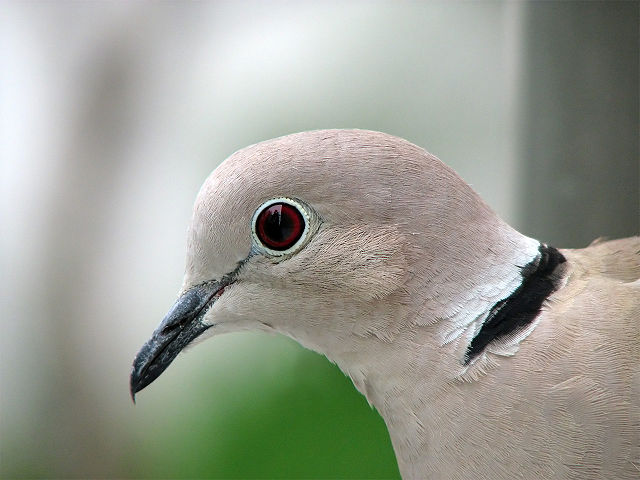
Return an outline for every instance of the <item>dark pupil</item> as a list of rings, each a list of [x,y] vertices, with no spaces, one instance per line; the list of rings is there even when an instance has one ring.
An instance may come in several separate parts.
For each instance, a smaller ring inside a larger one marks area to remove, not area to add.
[[[268,215],[265,221],[265,234],[270,240],[276,243],[281,243],[286,241],[293,234],[294,226],[290,215],[283,215],[281,204],[269,208]]]
[[[304,221],[299,211],[295,208],[286,204],[274,204],[262,212],[258,220],[258,234],[261,240],[270,248],[278,250],[285,250],[293,245],[300,237],[304,229]]]

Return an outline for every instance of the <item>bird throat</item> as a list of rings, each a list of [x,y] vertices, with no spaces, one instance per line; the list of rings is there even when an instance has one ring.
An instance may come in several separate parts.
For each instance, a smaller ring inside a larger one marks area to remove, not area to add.
[[[512,335],[523,329],[533,322],[539,315],[546,299],[561,286],[563,269],[556,268],[567,260],[555,247],[540,244],[538,256],[521,269],[522,282],[509,296],[497,302],[490,310],[480,329],[470,342],[465,353],[464,364],[468,365],[484,351],[492,342]]]

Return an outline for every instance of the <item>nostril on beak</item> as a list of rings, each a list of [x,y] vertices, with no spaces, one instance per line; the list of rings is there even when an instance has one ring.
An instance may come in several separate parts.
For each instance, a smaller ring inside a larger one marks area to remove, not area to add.
[[[188,318],[184,317],[180,320],[181,321],[175,322],[164,327],[161,332],[163,335],[167,335],[175,331],[175,330],[179,330],[183,328],[186,324],[188,322]]]

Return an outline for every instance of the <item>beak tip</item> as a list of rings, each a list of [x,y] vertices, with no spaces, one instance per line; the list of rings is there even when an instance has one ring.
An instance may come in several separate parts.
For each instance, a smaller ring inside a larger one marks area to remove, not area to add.
[[[135,387],[133,376],[132,376],[131,380],[130,389],[130,393],[131,399],[134,405],[136,404],[136,401],[135,396],[137,392],[136,388]]]
[[[140,386],[141,382],[141,378],[135,364],[137,360],[137,356],[136,358],[130,375],[130,383],[129,387],[130,393],[131,398],[134,405],[136,404],[136,393],[140,391],[143,387]]]

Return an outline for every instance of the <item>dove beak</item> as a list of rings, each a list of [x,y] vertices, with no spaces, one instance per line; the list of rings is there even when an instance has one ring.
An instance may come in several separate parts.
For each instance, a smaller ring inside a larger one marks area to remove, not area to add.
[[[134,359],[130,380],[130,389],[132,398],[135,403],[135,394],[143,389],[157,379],[186,346],[212,326],[203,322],[203,318],[208,309],[213,305],[223,292],[225,287],[231,283],[227,278],[220,281],[208,282],[192,287],[180,296],[151,337],[142,347]]]

